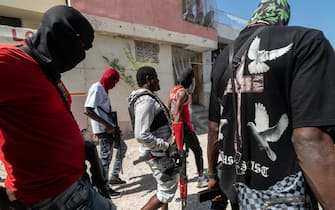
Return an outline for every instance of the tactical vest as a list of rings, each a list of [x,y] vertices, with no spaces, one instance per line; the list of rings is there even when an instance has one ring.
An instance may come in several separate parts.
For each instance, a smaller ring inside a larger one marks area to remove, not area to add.
[[[162,106],[163,106],[161,111],[155,116],[153,121],[150,127],[150,131],[152,131],[156,130],[162,126],[165,125],[169,124],[170,120],[169,116],[166,116],[166,114],[163,109],[167,109],[157,97],[151,93],[146,91],[145,91],[136,95],[135,97],[130,103],[128,108],[129,114],[130,117],[133,130],[134,130],[135,120],[134,105],[138,98],[145,95],[149,95],[151,97],[158,103]],[[168,114],[168,110],[165,110],[167,112]]]

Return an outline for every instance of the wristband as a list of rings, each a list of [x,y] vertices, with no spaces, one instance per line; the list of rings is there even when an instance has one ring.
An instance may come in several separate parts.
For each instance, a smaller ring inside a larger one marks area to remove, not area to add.
[[[207,175],[209,179],[215,179],[218,177],[216,175],[218,174],[214,173],[208,173]]]

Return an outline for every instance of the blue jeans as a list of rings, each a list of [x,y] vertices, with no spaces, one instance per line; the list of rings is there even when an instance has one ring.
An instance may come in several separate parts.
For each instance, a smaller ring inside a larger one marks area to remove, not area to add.
[[[73,184],[67,189],[58,195],[44,201],[34,204],[27,209],[30,210],[72,210],[76,209],[81,210],[112,210],[117,208],[112,202],[112,201],[107,199],[102,196],[96,191],[94,190],[87,177],[83,176],[80,180],[77,181]]]
[[[108,180],[109,170],[109,166],[111,162],[113,153],[114,138],[111,134],[103,133],[101,134],[97,134],[98,140],[99,138],[100,152],[100,156],[104,170],[106,180]],[[124,140],[121,139],[119,148],[117,148],[117,153],[115,159],[114,166],[113,164],[112,178],[116,178],[118,177],[122,167],[122,161],[125,156],[125,154],[127,150],[127,146],[124,141]]]

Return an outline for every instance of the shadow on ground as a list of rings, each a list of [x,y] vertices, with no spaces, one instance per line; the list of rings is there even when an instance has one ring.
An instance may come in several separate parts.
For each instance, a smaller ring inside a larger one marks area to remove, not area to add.
[[[148,194],[156,190],[156,182],[151,173],[138,176],[130,177],[128,183],[126,184],[115,186],[112,187],[114,190],[123,192],[122,193],[122,195],[133,194],[146,191],[145,195],[146,194]]]
[[[188,194],[187,201],[187,205],[185,209],[186,210],[208,210],[210,205],[210,201],[200,203],[198,200],[198,196],[196,192],[195,194]],[[179,196],[176,196],[175,201],[179,203],[180,205],[180,210],[181,208],[181,200]]]

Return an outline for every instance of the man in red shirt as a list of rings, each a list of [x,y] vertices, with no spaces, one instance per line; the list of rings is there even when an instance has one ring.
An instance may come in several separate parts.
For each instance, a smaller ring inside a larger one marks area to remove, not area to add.
[[[85,51],[92,47],[94,36],[94,30],[85,17],[76,10],[67,6],[55,6],[48,10],[44,15],[37,33],[23,42],[21,46],[0,45],[0,158],[4,165],[7,173],[5,187],[0,187],[1,205],[4,208],[19,202],[25,206],[34,209],[76,209],[88,206],[92,209],[112,209],[112,203],[103,197],[94,190],[84,175],[85,170],[84,163],[84,141],[79,128],[71,113],[70,108],[71,99],[68,92],[60,79],[62,73],[70,70],[85,58]]]
[[[198,138],[191,123],[190,105],[191,99],[190,95],[187,89],[192,93],[193,91],[192,86],[194,89],[194,74],[193,70],[189,68],[189,69],[184,70],[181,74],[178,79],[178,84],[170,90],[169,100],[169,104],[168,104],[173,122],[183,122],[184,126],[184,138],[183,138],[185,145],[193,151],[195,158],[198,174],[199,175],[197,187],[207,187],[207,179],[203,173],[203,154],[201,146]]]

